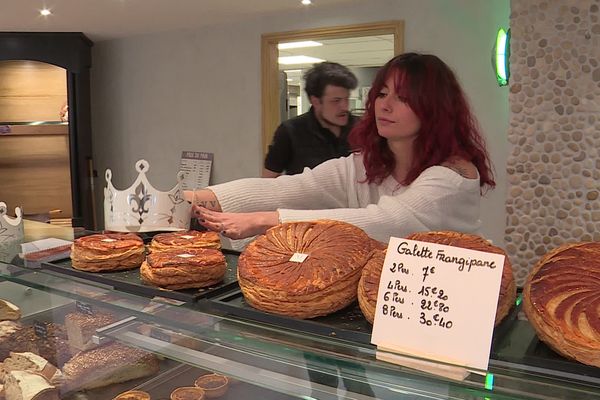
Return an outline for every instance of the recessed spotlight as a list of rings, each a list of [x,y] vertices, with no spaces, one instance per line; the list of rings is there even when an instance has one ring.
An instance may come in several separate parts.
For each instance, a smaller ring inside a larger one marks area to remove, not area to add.
[[[40,15],[44,16],[48,16],[52,14],[52,12],[48,9],[46,8],[39,10],[40,14]]]
[[[300,2],[304,5],[308,5],[312,4],[312,1],[310,0],[303,0]]]

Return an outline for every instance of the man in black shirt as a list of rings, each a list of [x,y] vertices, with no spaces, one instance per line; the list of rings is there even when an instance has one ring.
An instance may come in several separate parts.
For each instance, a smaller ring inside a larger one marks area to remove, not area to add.
[[[315,65],[304,75],[305,83],[305,89],[311,103],[311,107],[309,111],[297,117],[283,122],[276,130],[264,162],[263,177],[276,177],[284,173],[291,175],[301,173],[305,167],[312,168],[329,159],[350,155],[347,137],[349,132],[357,119],[349,113],[349,101],[350,91],[356,88],[357,80],[354,74],[347,68],[337,63],[324,62]]]

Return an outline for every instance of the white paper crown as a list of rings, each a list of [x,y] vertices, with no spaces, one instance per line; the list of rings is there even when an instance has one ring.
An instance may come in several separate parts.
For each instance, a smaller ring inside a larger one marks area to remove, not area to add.
[[[19,241],[22,241],[24,234],[22,211],[20,207],[15,207],[15,218],[11,217],[6,213],[8,209],[6,203],[0,201],[0,246]]]
[[[105,175],[107,186],[104,190],[104,202],[105,230],[126,232],[173,231],[189,229],[191,214],[191,204],[183,198],[183,192],[181,188],[181,183],[184,177],[184,173],[180,171],[177,176],[178,181],[175,187],[166,193],[155,189],[149,182],[145,174],[149,169],[149,163],[145,160],[139,160],[135,165],[139,175],[131,187],[124,191],[116,190],[111,181],[112,177],[111,169],[107,169]]]

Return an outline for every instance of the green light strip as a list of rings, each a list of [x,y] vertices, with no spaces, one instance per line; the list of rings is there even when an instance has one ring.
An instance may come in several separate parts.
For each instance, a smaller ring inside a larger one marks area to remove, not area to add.
[[[495,61],[496,65],[496,72],[498,83],[501,85],[507,85],[506,56],[507,34],[504,29],[500,28],[497,34],[495,51],[496,53]]]
[[[486,375],[485,382],[485,389],[489,390],[493,390],[494,376],[493,374],[489,373]]]

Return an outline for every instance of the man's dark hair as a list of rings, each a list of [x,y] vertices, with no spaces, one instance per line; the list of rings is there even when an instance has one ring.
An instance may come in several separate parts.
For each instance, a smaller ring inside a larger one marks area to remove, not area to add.
[[[319,98],[322,96],[326,86],[331,85],[345,88],[349,90],[352,90],[356,88],[358,83],[356,76],[346,67],[340,64],[333,62],[324,62],[316,64],[304,74],[305,86],[305,90],[308,96],[315,96]]]

